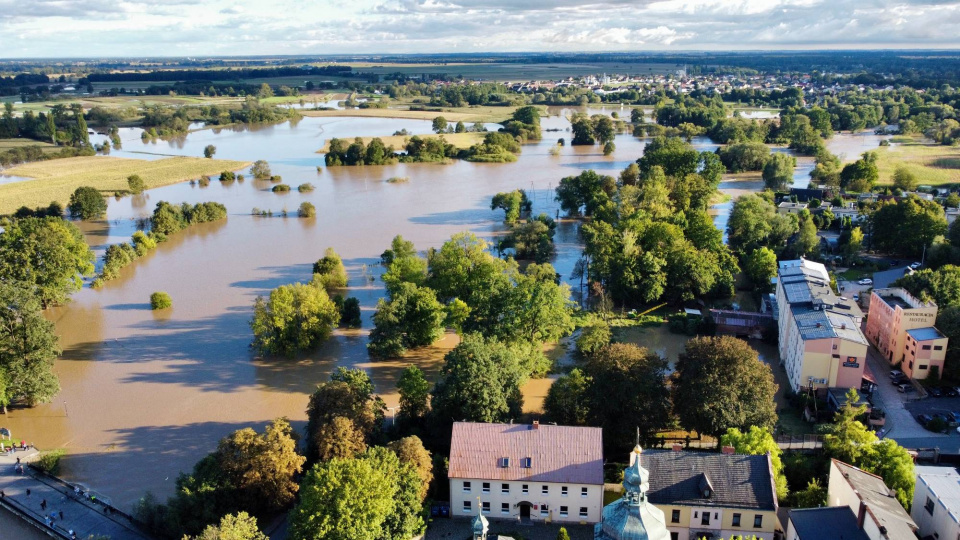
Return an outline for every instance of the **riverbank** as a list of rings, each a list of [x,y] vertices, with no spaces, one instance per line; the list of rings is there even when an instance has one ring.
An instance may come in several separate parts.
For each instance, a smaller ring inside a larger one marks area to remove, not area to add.
[[[440,108],[428,107],[433,110],[415,110],[391,108],[376,108],[329,110],[303,110],[302,115],[310,117],[353,117],[431,120],[439,116],[443,117],[449,122],[462,121],[466,123],[499,123],[505,121],[511,117],[515,107],[486,107]]]
[[[452,145],[458,149],[465,149],[482,142],[486,134],[485,132],[469,132],[465,133],[446,133],[439,135],[419,135],[421,139],[434,138],[441,135],[447,143]],[[397,150],[402,150],[413,135],[389,135],[391,136],[373,137],[360,137],[364,145],[368,145],[373,138],[379,138],[385,146],[392,146]],[[329,152],[330,144],[329,139],[324,146],[316,152],[323,154]],[[349,138],[340,139],[348,144],[353,143],[356,137]]]

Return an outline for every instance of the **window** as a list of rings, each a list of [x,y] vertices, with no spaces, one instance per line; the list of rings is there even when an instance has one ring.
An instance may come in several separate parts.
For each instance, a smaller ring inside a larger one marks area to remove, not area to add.
[[[741,519],[741,514],[739,513],[734,513],[732,517],[732,526],[736,527],[740,527]]]
[[[710,525],[710,513],[708,512],[704,512],[701,516],[701,525],[706,526]]]
[[[528,494],[529,492],[529,485],[527,484],[523,484],[522,487],[522,494]]]
[[[549,486],[547,485],[542,485],[541,493],[544,495],[548,495],[549,493]]]
[[[501,487],[501,493],[504,494],[509,494],[510,492],[510,485],[506,483],[503,483]]]
[[[929,367],[926,365],[919,365],[918,367],[918,371],[926,370]]]
[[[471,513],[471,501],[467,500],[465,500],[464,502],[463,500],[463,505],[462,509],[463,513]]]
[[[923,345],[922,348],[922,350],[930,350],[931,348],[931,346],[929,345]]]
[[[471,491],[471,482],[467,481],[463,481],[463,492],[466,493],[470,493]]]
[[[581,490],[581,497],[583,498],[587,498],[588,496],[588,488],[586,487],[582,487]]]
[[[510,512],[510,507],[509,503],[501,503],[501,513],[504,514],[509,514]]]
[[[671,515],[671,523],[679,523],[680,521],[680,510],[676,509],[673,509]]]
[[[838,345],[837,344],[833,344],[832,347],[833,351],[834,350],[838,349]]]
[[[547,517],[549,514],[549,510],[547,505],[541,505],[540,509],[540,513],[541,517]]]
[[[489,493],[490,491],[490,483],[488,482],[483,482],[482,485],[482,492],[485,493]]]
[[[677,532],[670,532],[671,540],[679,540],[679,533]]]
[[[932,516],[934,512],[934,502],[931,498],[927,497],[926,500],[926,504],[925,502],[924,508],[927,512],[929,514]]]
[[[567,517],[568,515],[568,507],[566,506],[560,506],[560,516],[563,517]]]
[[[531,468],[532,460],[530,457],[527,457],[522,459],[521,463],[521,467],[526,468]]]
[[[561,486],[561,496],[566,497],[568,494],[568,487],[566,486]]]
[[[912,371],[913,368],[913,363],[912,359],[909,363],[909,366]]]
[[[484,501],[486,502],[482,502],[482,512],[485,513],[489,513],[490,511],[490,502],[488,501]]]
[[[588,508],[586,507],[580,507],[579,512],[579,517],[583,518],[587,518],[588,516]]]
[[[933,347],[934,350],[939,351],[943,349],[943,346],[937,345]]]
[[[758,528],[762,527],[763,517],[764,516],[757,514],[759,515],[755,515],[754,524],[754,528]]]

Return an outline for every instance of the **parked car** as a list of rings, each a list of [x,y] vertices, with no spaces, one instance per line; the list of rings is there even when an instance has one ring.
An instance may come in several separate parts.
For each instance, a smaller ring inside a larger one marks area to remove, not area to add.
[[[901,374],[901,375],[892,379],[891,378],[892,383],[894,386],[898,386],[904,384],[909,384],[910,380],[906,376]]]
[[[902,383],[897,386],[899,392],[904,393],[911,393],[916,391],[916,390],[912,384],[908,383]]]
[[[900,370],[891,370],[889,374],[890,378],[892,379],[899,378],[904,376],[904,373]]]
[[[933,417],[927,414],[918,414],[916,417],[917,422],[923,426],[925,427],[931,420],[932,422]]]
[[[915,270],[921,267],[923,265],[919,262],[915,262],[909,265],[910,268]]]
[[[861,285],[872,285],[873,283],[872,279],[868,278],[862,278],[864,279],[860,279],[857,283]]]
[[[934,416],[932,417],[941,419],[948,427],[954,427],[958,425],[957,420],[953,414],[954,413],[950,413],[939,412],[932,415]]]
[[[935,387],[926,387],[925,389],[930,396],[933,397],[938,397],[936,398],[942,397],[943,394],[939,388]]]
[[[859,294],[855,294],[854,293],[853,298],[855,302],[859,302],[860,296],[859,298]]]
[[[956,397],[960,396],[960,394],[955,387],[942,387],[941,390],[944,396],[949,397]]]

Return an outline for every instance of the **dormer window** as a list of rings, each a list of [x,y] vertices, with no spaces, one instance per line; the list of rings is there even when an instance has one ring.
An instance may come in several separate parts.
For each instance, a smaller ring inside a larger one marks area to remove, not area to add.
[[[525,468],[531,468],[532,462],[532,458],[528,457],[522,458],[520,467]]]
[[[698,485],[701,496],[705,499],[709,499],[713,493],[712,485],[709,479],[706,474],[701,474]]]
[[[500,458],[500,467],[505,468],[509,468],[510,464],[510,458],[508,457],[504,457]]]

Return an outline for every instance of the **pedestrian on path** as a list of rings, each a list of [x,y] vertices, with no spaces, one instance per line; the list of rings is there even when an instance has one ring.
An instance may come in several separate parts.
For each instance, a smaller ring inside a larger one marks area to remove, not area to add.
[[[41,510],[45,511],[47,506],[47,503],[45,499],[43,499],[40,504],[41,508]]]
[[[58,512],[59,518],[61,521],[64,519],[64,515],[62,510],[61,510]]]
[[[31,493],[31,490],[30,489],[26,489],[26,496],[29,497]]]

